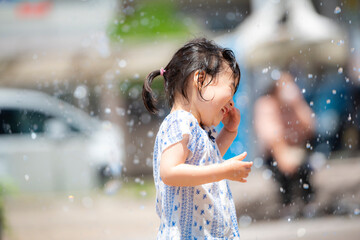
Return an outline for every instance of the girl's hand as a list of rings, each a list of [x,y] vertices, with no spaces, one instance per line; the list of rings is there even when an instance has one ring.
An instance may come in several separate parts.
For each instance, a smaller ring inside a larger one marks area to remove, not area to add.
[[[243,158],[244,160],[247,155],[248,154],[246,152],[242,153],[242,154],[230,159],[223,162],[222,164],[224,164],[226,169],[226,179],[230,179],[229,180],[242,182],[244,183],[248,181],[244,178],[247,178],[251,170],[251,166],[254,164],[251,162],[242,162]]]
[[[222,122],[224,125],[224,127],[227,131],[232,132],[237,132],[238,127],[241,119],[240,110],[232,106],[235,104],[232,102],[231,102],[224,108],[226,108],[226,112],[222,120]]]

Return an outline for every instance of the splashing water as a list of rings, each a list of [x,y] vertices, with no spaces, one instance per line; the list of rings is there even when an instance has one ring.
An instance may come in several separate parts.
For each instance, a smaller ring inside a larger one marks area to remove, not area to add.
[[[341,13],[341,9],[338,5],[334,10],[334,14],[338,14]]]
[[[304,228],[299,228],[297,231],[297,237],[302,238],[300,237],[304,237],[306,233],[306,229]]]
[[[246,215],[242,215],[239,219],[239,223],[240,227],[245,227],[243,228],[250,226],[250,225],[252,222],[252,218],[250,216]]]

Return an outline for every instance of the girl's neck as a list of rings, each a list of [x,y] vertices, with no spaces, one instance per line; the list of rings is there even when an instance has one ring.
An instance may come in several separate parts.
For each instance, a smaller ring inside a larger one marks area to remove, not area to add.
[[[191,98],[188,99],[190,100],[186,100],[186,99],[182,97],[178,97],[176,101],[175,101],[171,110],[171,112],[178,111],[178,110],[182,110],[188,112],[190,112],[197,120],[199,124],[201,124],[201,120],[200,115],[196,109],[197,108],[193,105],[195,104],[191,104]]]

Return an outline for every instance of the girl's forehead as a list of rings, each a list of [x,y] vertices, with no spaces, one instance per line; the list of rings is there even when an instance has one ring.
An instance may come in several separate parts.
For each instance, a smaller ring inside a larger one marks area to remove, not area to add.
[[[226,75],[226,76],[230,81],[234,83],[234,84],[236,87],[239,83],[239,79],[240,81],[239,77],[236,77],[233,71],[230,67],[231,66],[226,65],[223,71],[223,74]]]

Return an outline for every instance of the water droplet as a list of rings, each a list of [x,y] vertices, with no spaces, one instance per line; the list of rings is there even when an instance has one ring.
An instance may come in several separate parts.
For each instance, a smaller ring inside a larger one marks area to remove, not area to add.
[[[330,98],[329,100],[328,98],[326,101],[327,104],[330,104],[331,102]]]
[[[306,94],[306,89],[304,87],[302,90],[303,95],[305,92]]]
[[[91,208],[93,206],[93,202],[92,198],[88,197],[84,197],[83,199],[82,197],[82,203],[85,208]]]
[[[314,104],[314,102],[312,101],[310,101],[310,106],[313,106]]]
[[[309,149],[311,146],[310,142],[309,144],[308,142],[306,145],[306,149],[307,147]]]
[[[73,195],[69,195],[68,198],[69,201],[72,202],[74,201],[74,196]]]
[[[125,68],[127,64],[126,60],[123,59],[118,62],[118,66],[121,68]]]
[[[25,174],[24,177],[26,181],[29,181],[29,177],[30,178],[28,174]]]
[[[117,115],[120,116],[125,116],[125,110],[126,109],[117,107],[116,110]]]
[[[74,92],[74,97],[78,99],[82,99],[86,97],[87,93],[87,87],[84,85],[81,85],[77,86]]]
[[[304,189],[309,189],[309,184],[304,183],[303,186]]]
[[[107,114],[110,114],[111,113],[111,109],[109,108],[105,108],[104,112]]]
[[[308,74],[308,78],[311,79],[313,78],[313,74]]]
[[[257,168],[259,168],[263,166],[263,159],[259,157],[258,157],[254,159],[254,166]]]
[[[332,91],[332,95],[333,93],[335,95],[337,92],[334,88]]]
[[[357,209],[354,209],[354,213],[355,215],[359,215],[360,213],[360,209],[359,208],[355,208]]]
[[[311,116],[313,118],[315,118],[315,113],[312,113]]]
[[[140,119],[142,123],[147,124],[151,122],[151,115],[147,113],[143,113],[140,118]]]
[[[270,179],[272,175],[272,171],[268,169],[265,169],[262,173],[262,175],[263,179],[268,180]]]
[[[37,138],[37,134],[33,132],[31,133],[31,137],[33,140]]]
[[[338,5],[334,10],[334,14],[339,14],[341,11],[341,9]]]
[[[277,69],[274,69],[271,73],[271,78],[274,80],[279,80],[281,76],[281,72]]]
[[[151,138],[154,136],[154,132],[152,131],[148,131],[147,135],[150,139]]]
[[[304,237],[306,233],[306,229],[304,228],[299,228],[297,231],[297,237],[302,238],[300,237]]]
[[[346,82],[348,83],[349,82],[349,78],[347,77],[345,77]]]
[[[339,69],[338,67],[338,72],[339,74],[343,73],[343,68],[341,66]]]
[[[345,43],[344,40],[338,40],[340,41],[336,44],[339,46],[345,45],[343,44]]]
[[[246,215],[242,215],[241,217],[240,215],[239,222],[239,226],[244,228],[250,226],[252,222],[252,218],[250,216]]]
[[[280,192],[283,193],[286,191],[281,187],[280,188]]]
[[[134,126],[134,121],[132,118],[131,120],[127,122],[127,126],[131,127]]]
[[[268,72],[269,68],[265,68],[263,69],[262,70],[263,75],[264,74]]]
[[[348,121],[351,121],[352,119],[350,112],[348,116]]]

